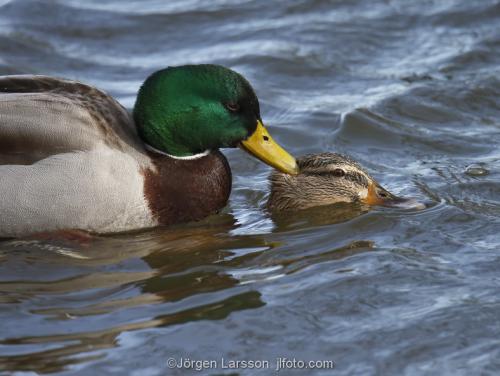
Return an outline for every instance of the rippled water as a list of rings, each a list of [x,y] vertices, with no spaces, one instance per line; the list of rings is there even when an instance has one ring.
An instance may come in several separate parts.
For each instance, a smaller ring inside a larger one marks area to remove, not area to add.
[[[495,375],[500,371],[500,7],[499,1],[381,1],[291,1],[285,2],[202,0],[176,1],[0,1],[0,74],[39,73],[78,79],[108,91],[130,108],[142,79],[157,68],[188,63],[219,63],[243,73],[253,84],[261,101],[263,117],[276,139],[296,155],[330,150],[351,154],[392,192],[434,203],[422,211],[377,209],[367,213],[332,212],[326,209],[312,210],[291,218],[270,217],[263,208],[268,192],[266,184],[269,168],[237,150],[226,150],[234,175],[234,190],[225,213],[195,224],[126,235],[99,238],[80,246],[26,239],[0,242],[0,371],[79,374],[181,375],[190,371],[168,368],[168,359],[215,360],[268,360],[272,369],[277,356],[300,360],[334,360],[335,370],[294,370],[284,374],[387,375]],[[238,369],[241,375],[270,374],[270,369]],[[203,373],[229,373],[220,367]]]

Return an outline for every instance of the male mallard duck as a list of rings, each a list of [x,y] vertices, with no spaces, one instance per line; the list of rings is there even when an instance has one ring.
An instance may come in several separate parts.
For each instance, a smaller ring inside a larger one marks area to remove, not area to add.
[[[339,203],[351,203],[358,202],[370,205],[379,205],[421,208],[421,204],[411,199],[403,199],[392,194],[378,184],[357,162],[346,156],[335,153],[308,154],[296,160],[300,170],[300,174],[293,176],[286,175],[278,172],[273,172],[271,176],[271,192],[268,202],[268,208],[272,211],[295,210]]]
[[[78,82],[42,76],[0,76],[0,238],[65,229],[76,229],[100,233],[117,232],[197,220],[216,212],[226,205],[231,189],[231,173],[226,159],[218,148],[240,146],[266,163],[286,173],[295,174],[297,170],[295,159],[274,142],[262,124],[258,100],[250,84],[239,74],[229,69],[214,65],[191,65],[164,69],[151,75],[140,88],[132,116],[113,98],[95,88]]]

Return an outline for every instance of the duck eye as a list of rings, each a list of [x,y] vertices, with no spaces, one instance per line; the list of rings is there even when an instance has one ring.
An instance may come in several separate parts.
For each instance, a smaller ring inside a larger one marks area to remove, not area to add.
[[[240,105],[238,103],[234,102],[227,102],[229,103],[225,103],[225,108],[231,112],[238,112],[240,109]]]
[[[341,177],[345,176],[345,171],[343,169],[337,168],[332,171],[333,176],[337,177]]]

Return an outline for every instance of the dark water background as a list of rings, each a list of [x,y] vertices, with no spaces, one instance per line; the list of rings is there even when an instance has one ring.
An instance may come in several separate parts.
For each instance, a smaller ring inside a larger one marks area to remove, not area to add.
[[[369,375],[498,375],[500,367],[500,2],[487,0],[259,1],[190,0],[186,1],[10,1],[0,0],[0,74],[38,73],[78,79],[108,91],[130,108],[141,81],[155,69],[188,63],[219,63],[237,70],[250,79],[261,101],[263,117],[276,139],[295,155],[330,150],[351,154],[392,192],[434,202],[423,211],[377,209],[359,216],[316,209],[301,216],[273,219],[264,210],[269,168],[237,150],[225,151],[234,172],[234,189],[226,212],[197,224],[100,239],[81,249],[20,240],[0,243],[0,370],[26,375],[31,372],[91,375],[181,375],[201,372],[167,368],[167,359],[218,360],[274,360],[277,356],[305,360],[335,360],[335,370],[289,370],[280,374]],[[271,370],[238,370],[241,375],[272,374]],[[206,370],[201,374],[228,374],[228,370]]]

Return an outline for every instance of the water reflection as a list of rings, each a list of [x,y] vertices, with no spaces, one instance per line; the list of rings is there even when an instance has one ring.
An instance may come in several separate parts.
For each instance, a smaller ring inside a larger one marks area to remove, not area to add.
[[[188,229],[175,229],[118,237],[96,237],[91,246],[74,243],[71,247],[48,241],[19,240],[2,243],[2,251],[10,253],[2,267],[10,270],[24,267],[34,262],[37,266],[31,275],[20,276],[13,270],[12,280],[5,276],[0,284],[3,303],[12,305],[12,309],[19,309],[26,303],[30,304],[29,313],[35,327],[35,320],[41,323],[36,330],[5,328],[0,346],[14,346],[21,355],[0,356],[0,369],[31,370],[43,373],[63,370],[67,365],[91,360],[103,356],[101,350],[117,346],[116,338],[121,332],[183,323],[189,321],[223,319],[234,311],[261,307],[264,303],[257,291],[236,288],[225,293],[219,293],[238,285],[238,280],[219,265],[227,256],[231,265],[237,265],[230,248],[237,248],[243,254],[247,245],[253,250],[262,244],[261,238],[228,239],[227,231],[232,225],[213,225],[195,225]],[[149,318],[140,312],[141,307],[149,307]],[[241,255],[242,263],[249,258]],[[128,247],[124,248],[124,240],[128,240]]]
[[[237,311],[260,308],[267,304],[255,282],[269,281],[287,274],[292,274],[315,264],[343,258],[374,249],[373,241],[354,241],[342,246],[311,254],[289,252],[287,242],[283,240],[283,233],[275,239],[258,235],[232,235],[235,224],[231,216],[223,216],[180,228],[160,229],[144,233],[92,238],[90,244],[68,243],[68,241],[22,239],[3,242],[0,246],[0,252],[10,256],[3,259],[2,270],[12,270],[10,277],[6,274],[0,284],[3,302],[16,311],[28,303],[32,329],[16,328],[4,328],[0,346],[16,350],[14,354],[0,356],[0,368],[14,371],[57,372],[65,369],[70,365],[99,359],[105,356],[106,350],[117,346],[121,332],[174,325],[201,320],[220,320]],[[310,210],[288,222],[277,219],[278,226],[284,231],[289,230],[296,236],[300,236],[294,230],[301,221],[310,220],[309,226],[345,221],[360,213],[346,207],[326,211]],[[15,269],[26,269],[31,265],[36,265],[29,275],[20,276]],[[147,306],[147,316],[143,310]]]
[[[226,299],[179,312],[161,315],[146,321],[113,327],[100,331],[69,334],[14,338],[0,341],[0,346],[22,346],[30,352],[25,355],[0,356],[0,369],[12,371],[33,371],[39,373],[50,373],[64,370],[67,366],[101,358],[106,355],[100,351],[118,346],[117,337],[123,332],[169,325],[175,325],[200,320],[222,320],[235,311],[247,309],[258,308],[264,305],[260,298],[260,292],[250,291],[245,293],[238,294]],[[46,344],[56,348],[39,351],[32,351],[39,347],[44,348]]]
[[[296,228],[304,228],[346,222],[363,214],[368,212],[371,208],[369,206],[356,203],[338,203],[336,204],[314,207],[302,210],[282,212],[277,212],[270,214],[278,230],[286,230]]]

